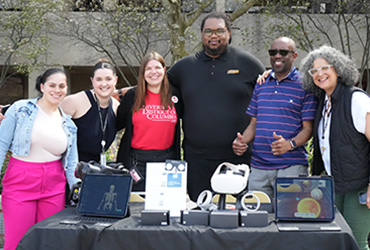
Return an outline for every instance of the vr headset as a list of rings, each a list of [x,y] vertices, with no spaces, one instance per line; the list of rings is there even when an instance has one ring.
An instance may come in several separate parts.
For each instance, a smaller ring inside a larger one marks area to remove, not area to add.
[[[83,180],[84,176],[89,173],[111,174],[128,174],[129,172],[124,166],[122,163],[108,163],[108,166],[102,165],[94,161],[90,161],[87,163],[83,161],[80,161],[77,165],[75,169],[75,176],[80,179]]]
[[[237,210],[241,205],[240,209],[243,209],[247,211],[257,211],[260,206],[260,201],[258,197],[252,192],[247,192],[246,189],[248,181],[250,170],[248,165],[244,164],[237,165],[226,162],[219,165],[215,171],[211,178],[211,187],[213,191],[205,190],[199,195],[197,201],[197,205],[203,210],[208,211],[212,211],[218,209],[224,209],[224,202],[221,197],[228,194],[236,196],[237,200]],[[255,198],[258,204],[254,207],[251,207],[245,203],[245,199],[250,198]],[[215,194],[221,194],[218,206],[212,202]]]
[[[122,163],[110,163],[106,166],[98,163],[94,161],[84,162],[85,161],[80,161],[77,165],[75,169],[75,176],[80,179],[83,180],[85,175],[88,174],[92,173],[107,174],[129,174],[129,172],[124,166]],[[82,182],[77,182],[79,183],[74,184],[69,194],[69,199],[73,202],[70,204],[77,204],[79,200],[79,196],[81,185],[82,187]]]
[[[211,186],[213,191],[217,193],[224,194],[238,194],[242,192],[247,186],[249,175],[250,170],[248,165],[244,164],[236,165],[226,162],[224,162],[218,166],[211,178]]]

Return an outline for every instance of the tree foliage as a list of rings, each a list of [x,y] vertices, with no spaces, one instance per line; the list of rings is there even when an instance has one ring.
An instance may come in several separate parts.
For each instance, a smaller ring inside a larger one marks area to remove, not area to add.
[[[366,72],[367,78],[365,82],[369,83],[370,77],[369,67],[370,47],[370,26],[369,21],[370,15],[370,5],[369,1],[361,0],[353,1],[349,0],[345,1],[342,0],[332,1],[328,4],[320,4],[320,2],[314,0],[308,1],[292,1],[284,0],[282,1],[270,1],[266,4],[263,18],[273,23],[266,31],[265,41],[270,41],[275,38],[282,35],[288,36],[295,40],[299,48],[304,51],[310,51],[324,44],[340,49],[344,53],[353,58],[360,58],[361,61],[357,61],[362,79]],[[366,92],[370,93],[370,84],[367,84]],[[360,83],[360,87],[364,87]]]
[[[132,75],[137,76],[136,72],[132,65],[140,64],[141,58],[150,51],[155,49],[165,56],[171,53],[172,63],[198,49],[201,44],[195,44],[195,41],[199,40],[199,35],[194,33],[191,28],[199,19],[202,13],[212,11],[217,0],[151,0],[145,1],[141,0],[129,1],[112,1],[105,6],[97,1],[77,1],[71,0],[70,5],[76,11],[80,11],[71,15],[71,8],[66,8],[66,11],[60,16],[63,24],[66,28],[65,35],[84,43],[98,52],[105,54],[114,64],[127,67]],[[235,20],[248,10],[257,0],[241,1],[241,7],[230,16],[231,20]],[[124,73],[121,71],[120,76],[126,83],[129,87],[131,85]]]
[[[172,63],[191,53],[200,47],[200,42],[194,46],[188,46],[196,40],[196,36],[190,29],[199,18],[201,14],[205,12],[211,6],[216,4],[217,0],[192,0],[188,1],[172,0],[161,0],[167,17],[167,23],[170,39],[172,59]],[[245,13],[254,5],[260,1],[257,0],[247,0],[243,1],[240,1],[239,8],[230,15],[230,20],[234,21]]]
[[[203,12],[203,11],[213,3],[214,3],[214,0],[196,1],[189,1],[183,6],[182,1],[166,0],[162,0],[162,2],[164,9],[167,14],[167,19],[166,21],[170,35],[171,52],[172,56],[172,62],[174,62],[185,56],[189,54],[188,50],[186,49],[186,45],[187,41],[195,41],[194,35],[190,30],[190,28]],[[183,7],[190,10],[188,11],[183,11]]]
[[[127,1],[127,3],[120,3],[113,1],[108,5],[101,5],[96,4],[89,9],[86,7],[80,8],[82,3],[71,1],[72,7],[80,12],[71,12],[70,8],[66,8],[64,12],[59,15],[61,22],[65,27],[63,35],[73,38],[78,42],[82,42],[98,52],[106,55],[114,65],[127,67],[132,75],[137,77],[137,73],[133,65],[140,64],[141,58],[154,48],[159,48],[160,53],[165,56],[169,50],[167,45],[168,38],[164,32],[165,28],[159,11],[154,11],[161,9],[156,1],[145,1],[145,4],[136,5],[135,1]],[[131,85],[124,72],[117,66],[120,76],[129,87]],[[81,11],[90,10],[87,12],[81,12]]]
[[[54,9],[57,4],[56,1],[40,0],[20,0],[18,1],[9,1],[9,3],[3,3],[3,8],[0,14],[0,36],[3,40],[0,44],[0,54],[1,58],[4,58],[3,65],[0,75],[0,87],[9,79],[14,75],[18,73],[25,74],[29,73],[39,66],[39,58],[47,51],[48,45],[48,36],[44,32],[47,27],[50,27],[51,23],[48,20],[47,14]]]

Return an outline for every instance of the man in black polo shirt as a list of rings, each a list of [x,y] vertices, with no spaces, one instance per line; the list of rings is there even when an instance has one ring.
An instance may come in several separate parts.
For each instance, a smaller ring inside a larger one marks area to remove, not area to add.
[[[196,201],[199,194],[206,189],[211,190],[210,179],[216,168],[223,162],[230,162],[236,164],[245,163],[250,164],[250,151],[241,156],[236,156],[233,152],[231,146],[237,132],[242,130],[249,124],[250,118],[244,113],[249,104],[258,74],[262,74],[265,68],[259,60],[249,53],[230,46],[231,38],[231,25],[229,19],[222,13],[213,12],[206,16],[203,20],[201,26],[203,50],[179,60],[167,73],[171,84],[174,88],[174,92],[182,103],[183,111],[182,117],[184,137],[183,146],[185,159],[188,163],[188,192],[191,200]]]

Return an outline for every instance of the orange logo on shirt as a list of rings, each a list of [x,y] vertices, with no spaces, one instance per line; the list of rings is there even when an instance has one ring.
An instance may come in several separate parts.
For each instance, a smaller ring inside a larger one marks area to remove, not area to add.
[[[239,73],[239,69],[229,69],[227,72],[227,74],[238,74]]]

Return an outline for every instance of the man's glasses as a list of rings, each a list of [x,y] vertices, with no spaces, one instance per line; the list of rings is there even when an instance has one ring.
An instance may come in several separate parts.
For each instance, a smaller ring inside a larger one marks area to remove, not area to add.
[[[326,65],[322,65],[321,67],[317,68],[313,68],[309,70],[308,69],[308,73],[313,77],[315,76],[320,72],[325,73],[329,71],[332,66],[333,65],[329,65],[330,64]]]
[[[289,50],[283,50],[285,49],[279,50],[275,49],[272,49],[268,50],[270,56],[275,56],[278,52],[281,56],[285,56],[284,57],[288,55],[291,51],[291,53],[295,53],[295,51]]]
[[[207,36],[212,36],[212,34],[214,34],[219,37],[223,35],[226,31],[226,29],[224,29],[220,28],[215,30],[209,29],[207,29],[203,30],[203,34]]]

